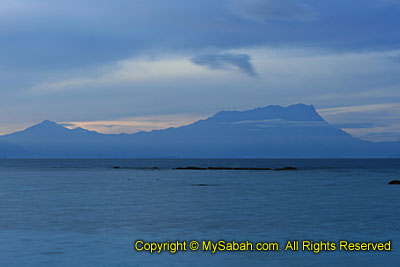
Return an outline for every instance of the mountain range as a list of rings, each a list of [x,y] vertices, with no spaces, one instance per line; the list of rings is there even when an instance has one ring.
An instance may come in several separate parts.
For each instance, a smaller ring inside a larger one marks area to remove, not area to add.
[[[340,129],[329,124],[320,116],[312,105],[297,104],[286,107],[273,105],[246,111],[222,111],[209,118],[181,127],[128,134],[104,134],[80,128],[70,129],[51,121],[46,120],[22,131],[0,136],[0,157],[23,158],[349,158],[394,157],[400,153],[400,142],[372,142],[359,139],[352,136]]]

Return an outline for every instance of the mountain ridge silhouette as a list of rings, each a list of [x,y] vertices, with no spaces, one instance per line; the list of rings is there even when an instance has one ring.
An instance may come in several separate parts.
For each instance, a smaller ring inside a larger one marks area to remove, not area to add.
[[[312,105],[296,104],[286,107],[274,105],[243,111],[221,111],[210,117],[181,127],[128,134],[105,134],[81,128],[69,129],[55,122],[47,120],[29,127],[24,130],[1,136],[0,140],[28,152],[31,157],[46,157],[69,158],[73,157],[94,158],[120,157],[151,158],[163,158],[167,157],[182,158],[304,158],[379,157],[392,157],[400,152],[400,142],[384,143],[379,143],[362,140],[354,137],[340,129],[332,126],[321,117]],[[10,153],[10,157],[27,157],[26,153],[16,153]]]

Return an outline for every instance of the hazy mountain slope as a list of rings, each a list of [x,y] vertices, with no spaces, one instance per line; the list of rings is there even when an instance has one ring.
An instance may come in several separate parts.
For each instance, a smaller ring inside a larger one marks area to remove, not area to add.
[[[374,153],[373,144],[353,137],[341,130],[332,127],[321,118],[313,107],[299,104],[287,107],[271,106],[243,112],[221,112],[210,118],[183,127],[146,133],[136,134],[136,144],[145,146],[154,153],[158,151],[172,156],[183,157],[194,155],[209,157],[354,157],[369,156]]]
[[[36,154],[43,157],[50,157],[54,156],[58,157],[91,156],[98,156],[95,154],[100,153],[99,157],[108,152],[112,152],[113,148],[107,146],[105,139],[110,137],[96,132],[86,130],[81,128],[77,128],[72,130],[64,127],[54,122],[46,121],[30,127],[22,131],[17,132],[0,137],[0,139],[16,144],[30,151],[35,151]]]
[[[3,141],[0,140],[0,158],[5,158],[24,157],[28,157],[33,156],[35,155],[22,148],[16,145]]]
[[[272,106],[246,111],[226,111],[220,112],[209,118],[183,127],[130,134],[119,134],[107,135],[79,128],[71,130],[51,121],[46,121],[28,128],[22,131],[0,137],[1,140],[16,144],[43,157],[187,157],[191,158],[212,157],[357,157],[390,157],[400,150],[400,143],[375,143],[361,140],[353,137],[341,130],[331,126],[318,114],[313,106],[299,104],[286,107]]]

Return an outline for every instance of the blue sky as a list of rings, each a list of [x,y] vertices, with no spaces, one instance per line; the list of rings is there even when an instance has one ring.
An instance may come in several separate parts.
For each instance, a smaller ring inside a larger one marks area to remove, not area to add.
[[[328,121],[359,137],[371,140],[400,140],[400,34],[400,0],[341,0],[331,1],[309,0],[222,0],[218,1],[146,0],[116,0],[112,1],[76,0],[3,0],[0,4],[0,113],[0,133],[7,133],[46,119],[106,132],[130,132],[182,125],[222,110],[247,109],[274,104],[288,105],[301,102],[314,105]]]

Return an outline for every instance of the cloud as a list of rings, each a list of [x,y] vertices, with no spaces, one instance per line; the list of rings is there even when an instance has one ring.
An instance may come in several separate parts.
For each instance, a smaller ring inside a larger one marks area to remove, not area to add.
[[[347,106],[331,108],[318,109],[318,111],[328,122],[337,127],[342,129],[352,135],[365,140],[376,141],[400,141],[400,124],[398,115],[400,112],[400,103],[383,103],[381,104],[374,104],[351,106]]]
[[[206,54],[197,56],[192,58],[192,62],[198,65],[204,66],[210,69],[238,70],[248,75],[248,76],[255,77],[256,73],[253,66],[250,61],[251,59],[249,55],[245,54],[237,54],[227,53],[225,54]]]
[[[122,60],[87,71],[78,72],[70,77],[57,79],[51,79],[45,80],[35,85],[31,89],[32,92],[55,92],[65,90],[90,88],[95,86],[96,87],[112,86],[124,84],[132,85],[140,83],[160,83],[173,80],[177,80],[192,79],[197,80],[207,76],[208,79],[218,76],[224,76],[223,74],[210,71],[210,69],[231,70],[236,70],[255,78],[256,73],[250,61],[250,56],[243,54],[235,54],[227,53],[225,54],[212,54],[196,56],[189,60],[187,55],[159,56],[135,58]],[[200,67],[204,65],[207,69]]]
[[[244,18],[261,22],[269,20],[284,20],[307,21],[312,20],[316,17],[316,13],[312,7],[300,1],[296,0],[237,0],[232,2],[233,11]]]
[[[377,6],[377,0],[364,0],[350,1],[346,0],[326,1],[298,0],[208,0],[196,1],[174,0],[142,0],[132,1],[124,0],[104,1],[82,0],[36,0],[2,0],[0,4],[0,69],[19,70],[23,73],[39,70],[52,71],[97,66],[101,64],[108,64],[122,59],[142,56],[149,52],[158,52],[163,51],[168,53],[181,52],[199,53],[210,47],[215,48],[219,52],[235,49],[265,45],[269,46],[314,47],[346,51],[393,49],[398,46],[400,39],[398,32],[400,25],[398,8],[389,9],[384,5]]]
[[[338,123],[336,124],[330,124],[333,126],[337,128],[353,129],[358,128],[373,128],[375,125],[372,123]]]
[[[392,61],[398,63],[400,63],[400,53],[398,54],[389,55],[387,58]]]
[[[183,126],[194,122],[207,117],[203,116],[188,114],[173,114],[169,115],[147,116],[132,117],[113,120],[105,121],[90,121],[66,122],[60,123],[71,129],[78,127],[102,133],[133,133],[141,131],[148,131],[160,129],[166,129],[166,128]]]
[[[347,115],[351,113],[364,113],[382,111],[399,110],[400,106],[400,104],[394,103],[389,104],[385,103],[383,104],[373,104],[365,105],[349,106],[330,108],[319,109],[318,112],[322,113],[324,116],[345,114]]]
[[[1,86],[0,114],[14,114],[0,117],[0,131],[5,132],[20,125],[47,119],[59,121],[111,120],[132,116],[195,112],[201,114],[227,109],[244,109],[271,104],[287,105],[300,102],[311,103],[318,107],[331,108],[400,102],[400,81],[399,46],[400,11],[399,0],[342,0],[328,1],[306,0],[209,0],[196,1],[178,0],[115,0],[111,1],[77,0],[1,0],[0,5],[0,82]],[[337,123],[377,123],[383,120],[385,126],[398,121],[398,115],[386,108],[378,109],[367,107],[355,113],[342,110],[326,110],[328,118]],[[118,126],[105,129],[118,131]],[[237,75],[238,71],[246,75]]]
[[[399,142],[400,140],[400,123],[392,123],[392,124],[380,126],[376,126],[371,128],[343,128],[343,130],[356,137],[366,140],[378,142],[386,141],[389,142]]]
[[[379,0],[383,3],[388,4],[400,4],[400,0]]]
[[[210,49],[203,54],[244,54],[252,57],[251,63],[257,71],[257,79],[249,78],[234,71],[214,70],[209,67],[195,64],[189,60],[197,53],[170,54],[161,56],[130,58],[106,65],[63,73],[55,73],[44,78],[38,76],[34,91],[0,97],[0,113],[14,115],[0,118],[0,122],[6,124],[13,119],[18,123],[46,120],[74,122],[110,120],[106,125],[119,125],[111,121],[126,117],[180,113],[212,114],[222,110],[242,110],[274,104],[287,105],[300,102],[313,104],[324,111],[323,116],[329,123],[372,123],[376,125],[389,125],[399,120],[400,110],[386,103],[400,103],[400,75],[400,64],[389,60],[387,56],[400,54],[398,50],[381,52],[345,53],[311,49],[268,48],[259,47],[250,49],[227,50],[220,53]],[[108,132],[119,132],[122,126],[109,128],[101,127]],[[231,68],[241,71],[238,67],[231,66]],[[4,127],[3,132],[9,131]]]
[[[269,119],[267,120],[250,120],[233,122],[232,124],[240,124],[244,125],[248,124],[252,126],[263,128],[276,127],[295,127],[293,126],[300,127],[325,127],[329,125],[326,122],[322,121],[289,121],[281,119]]]
[[[124,84],[149,83],[156,81],[161,82],[173,79],[183,79],[189,77],[196,77],[210,73],[193,64],[183,56],[178,56],[172,57],[166,57],[148,58],[146,57],[121,60],[111,64],[103,66],[93,70],[88,73],[80,73],[64,79],[59,79],[44,81],[35,85],[30,90],[34,92],[59,91],[67,89],[78,89],[105,86],[112,86]]]
[[[67,127],[73,127],[74,125],[75,124],[67,123],[60,123],[60,125]]]

